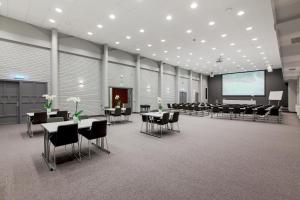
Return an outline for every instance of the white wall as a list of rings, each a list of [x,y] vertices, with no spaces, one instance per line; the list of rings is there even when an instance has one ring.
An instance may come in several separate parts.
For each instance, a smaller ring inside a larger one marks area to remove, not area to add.
[[[288,81],[288,108],[290,112],[295,112],[296,110],[295,105],[296,107],[297,101],[297,80],[292,80]]]

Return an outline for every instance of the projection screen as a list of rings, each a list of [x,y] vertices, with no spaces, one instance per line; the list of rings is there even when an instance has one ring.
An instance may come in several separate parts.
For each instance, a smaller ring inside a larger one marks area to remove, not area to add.
[[[265,71],[256,71],[252,72],[236,73],[230,74],[226,74],[222,75],[222,92],[223,96],[264,96],[265,94]]]

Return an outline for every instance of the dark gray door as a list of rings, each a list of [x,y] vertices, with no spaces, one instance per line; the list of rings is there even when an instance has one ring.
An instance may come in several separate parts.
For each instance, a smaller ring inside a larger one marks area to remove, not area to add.
[[[197,92],[195,92],[195,102],[198,103],[199,101],[199,93]]]
[[[18,82],[8,81],[0,81],[0,124],[14,124],[19,123],[19,84]]]
[[[44,110],[43,108],[43,104],[47,101],[42,96],[43,94],[47,94],[47,83],[41,82],[37,82],[23,81],[21,82],[20,83],[20,105],[21,119],[21,123],[25,123],[26,121],[26,113],[31,112],[36,112]]]
[[[187,103],[187,93],[185,92],[180,92],[180,95],[179,98],[180,96],[179,101],[181,103]]]

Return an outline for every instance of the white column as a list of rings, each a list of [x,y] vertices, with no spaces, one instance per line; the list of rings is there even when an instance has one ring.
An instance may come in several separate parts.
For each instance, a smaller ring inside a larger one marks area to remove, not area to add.
[[[137,55],[136,66],[136,74],[135,89],[136,87],[134,94],[135,92],[135,112],[140,112],[140,77],[141,72],[140,67],[141,63],[141,59],[140,55]]]
[[[59,96],[58,91],[58,33],[56,29],[52,29],[51,40],[51,83],[52,95],[57,95],[57,97],[53,99],[53,108],[59,108],[58,101]]]
[[[163,69],[164,65],[163,67],[163,62],[160,62],[159,71],[159,89],[158,93],[159,97],[161,97],[162,99],[163,95],[163,90],[164,86],[163,81]]]
[[[179,89],[180,81],[180,71],[179,67],[176,67],[176,75],[175,90],[175,94],[176,92],[175,97],[176,103],[179,103],[179,97],[180,87]]]
[[[193,94],[192,79],[192,72],[190,69],[189,76],[190,74],[189,78],[188,93],[188,102],[191,103],[192,103],[193,96],[192,98]]]
[[[108,107],[109,105],[108,98],[109,100],[109,96],[108,79],[108,45],[104,45],[103,47],[102,64],[102,96],[102,110],[104,110],[104,107]]]
[[[203,84],[203,74],[200,74],[200,86],[199,84],[200,92],[200,102],[202,103],[204,98],[202,97],[204,97]]]

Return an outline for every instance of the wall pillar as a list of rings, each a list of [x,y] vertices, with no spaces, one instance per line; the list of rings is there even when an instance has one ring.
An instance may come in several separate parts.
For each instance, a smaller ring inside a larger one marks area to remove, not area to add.
[[[203,84],[203,74],[200,74],[200,81],[199,85],[200,91],[200,101],[201,103],[204,102],[204,98],[202,97],[204,97]]]
[[[58,101],[59,96],[58,91],[58,33],[56,29],[52,29],[51,40],[51,91],[52,95],[57,95],[57,97],[53,99],[53,108],[59,108]]]
[[[136,64],[136,74],[135,78],[136,76],[135,85],[135,112],[140,112],[140,84],[141,80],[140,82],[141,72],[141,56],[139,55],[137,55]]]
[[[102,93],[102,110],[103,112],[104,108],[109,106],[109,100],[108,102],[109,96],[108,79],[108,45],[104,45],[103,47],[102,64],[102,78],[101,76],[102,81],[102,85],[101,89]]]
[[[163,91],[164,87],[163,80],[163,71],[164,65],[163,67],[163,62],[160,62],[159,71],[159,89],[158,93],[159,97],[161,97],[162,99],[163,95]]]
[[[191,103],[192,103],[193,98],[193,94],[192,79],[192,74],[193,76],[191,69],[189,72],[189,78],[188,93],[188,102]]]
[[[176,103],[179,103],[180,98],[179,100],[180,87],[179,89],[180,81],[180,68],[178,67],[176,67],[176,74],[175,89],[175,99]]]

